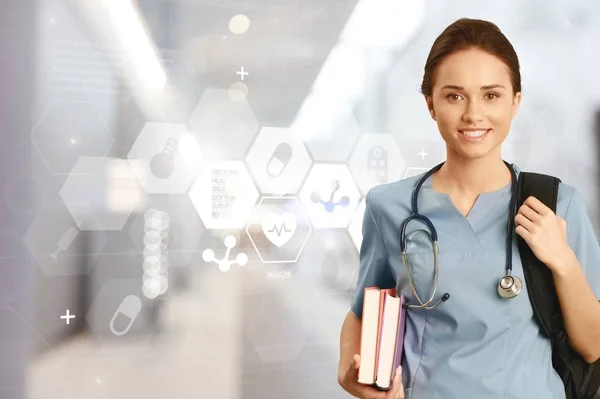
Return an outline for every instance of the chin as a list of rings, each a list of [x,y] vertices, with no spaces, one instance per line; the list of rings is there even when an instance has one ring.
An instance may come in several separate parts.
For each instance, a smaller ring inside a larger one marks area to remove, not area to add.
[[[454,148],[452,152],[455,157],[461,158],[465,160],[476,160],[487,157],[493,153],[494,148],[477,149],[471,148],[466,150],[463,146],[458,148]]]

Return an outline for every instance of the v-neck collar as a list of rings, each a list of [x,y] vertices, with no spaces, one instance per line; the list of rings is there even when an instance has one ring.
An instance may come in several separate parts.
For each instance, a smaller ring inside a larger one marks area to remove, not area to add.
[[[434,199],[434,208],[443,207],[437,211],[444,209],[450,210],[457,215],[454,215],[469,226],[472,234],[478,239],[477,231],[480,223],[492,210],[498,206],[498,201],[505,196],[511,197],[512,180],[507,184],[499,189],[493,191],[482,193],[476,199],[468,215],[463,215],[456,207],[452,201],[450,195],[446,193],[440,193],[434,190],[432,186],[432,176],[429,176],[422,185],[421,191],[429,200]],[[516,165],[511,164],[515,171],[516,176],[518,180],[520,170]]]

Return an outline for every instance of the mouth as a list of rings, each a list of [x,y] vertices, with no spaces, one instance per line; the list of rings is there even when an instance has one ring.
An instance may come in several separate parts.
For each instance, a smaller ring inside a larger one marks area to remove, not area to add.
[[[481,130],[459,130],[459,133],[466,139],[470,141],[480,141],[484,139],[489,133],[492,129],[483,129]]]

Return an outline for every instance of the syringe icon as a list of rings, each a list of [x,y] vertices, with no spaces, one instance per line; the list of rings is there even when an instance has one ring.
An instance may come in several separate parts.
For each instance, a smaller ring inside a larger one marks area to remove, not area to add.
[[[67,250],[77,236],[79,231],[76,227],[70,226],[65,232],[62,236],[57,244],[57,248],[55,252],[49,255],[55,260],[57,260],[59,252]]]

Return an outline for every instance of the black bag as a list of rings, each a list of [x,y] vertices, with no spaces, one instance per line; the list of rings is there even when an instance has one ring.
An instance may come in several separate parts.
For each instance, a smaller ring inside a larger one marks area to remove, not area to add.
[[[560,376],[565,386],[567,399],[593,399],[600,386],[600,360],[589,365],[569,344],[551,272],[542,262],[537,259],[525,241],[517,235],[518,245],[529,296],[536,320],[540,326],[541,330],[552,342],[552,362],[554,368]],[[521,172],[519,177],[516,203],[514,209],[515,214],[526,199],[533,195],[556,213],[558,190],[560,179],[552,176],[528,172]]]

